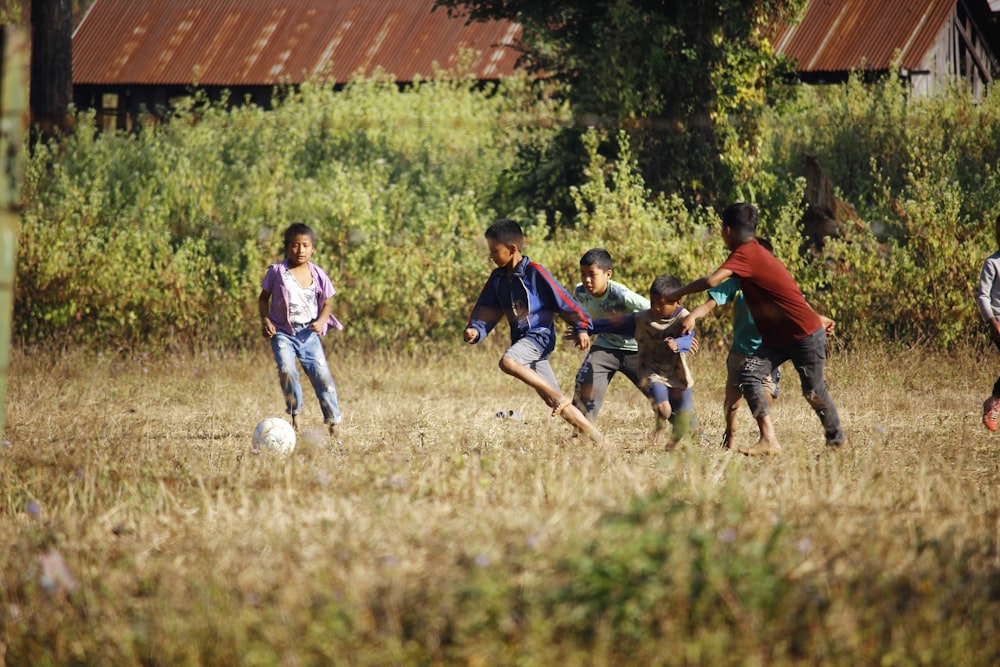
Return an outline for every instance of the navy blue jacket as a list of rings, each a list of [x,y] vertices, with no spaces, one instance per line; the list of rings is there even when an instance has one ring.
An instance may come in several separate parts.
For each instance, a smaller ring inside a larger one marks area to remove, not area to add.
[[[556,279],[542,266],[524,257],[509,277],[505,268],[499,267],[492,271],[473,309],[468,325],[479,332],[476,343],[482,341],[504,316],[510,324],[511,344],[523,338],[531,339],[546,356],[553,351],[556,343],[555,318],[556,313],[576,331],[587,331],[591,321],[586,311]]]

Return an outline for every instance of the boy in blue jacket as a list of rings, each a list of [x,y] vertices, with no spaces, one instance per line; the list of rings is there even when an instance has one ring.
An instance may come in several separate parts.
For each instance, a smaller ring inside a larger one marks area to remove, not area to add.
[[[597,445],[603,442],[603,436],[572,403],[572,399],[563,394],[548,360],[556,344],[555,314],[574,327],[577,345],[586,350],[591,342],[586,331],[591,323],[586,311],[546,269],[520,253],[524,243],[523,231],[516,221],[500,218],[485,231],[491,259],[497,267],[490,275],[473,309],[464,337],[465,343],[474,344],[482,341],[505,316],[509,324],[511,344],[502,357],[499,364],[501,370],[533,388],[552,409],[552,415],[561,417]]]

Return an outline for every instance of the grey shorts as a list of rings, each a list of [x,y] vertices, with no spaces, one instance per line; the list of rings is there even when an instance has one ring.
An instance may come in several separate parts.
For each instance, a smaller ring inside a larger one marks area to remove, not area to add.
[[[740,372],[748,356],[730,351],[727,360],[727,377],[726,381],[727,387],[735,387],[738,391],[740,387]],[[769,375],[765,376],[761,383],[762,388],[772,397],[777,398],[779,389],[780,374],[780,370],[776,370],[774,375]]]
[[[561,391],[555,375],[546,355],[530,340],[526,338],[521,338],[505,351],[504,356],[520,364],[533,369],[552,387],[558,391]]]

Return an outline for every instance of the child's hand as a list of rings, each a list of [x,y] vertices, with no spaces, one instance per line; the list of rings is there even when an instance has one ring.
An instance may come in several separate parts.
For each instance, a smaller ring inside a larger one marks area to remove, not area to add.
[[[836,325],[835,321],[823,315],[819,315],[821,322],[826,334],[830,335],[834,333],[835,325]]]
[[[464,339],[466,343],[471,344],[476,342],[479,336],[478,330],[473,327],[467,327],[464,332]]]
[[[262,326],[263,336],[268,339],[272,337],[276,332],[276,328],[268,317],[264,317],[262,320]]]
[[[693,355],[698,352],[699,345],[697,336],[692,338],[692,339],[690,348],[688,354]]]
[[[674,352],[678,352],[679,348],[678,344],[674,338],[668,337],[664,341],[667,346]]]
[[[686,334],[693,330],[694,330],[697,319],[693,313],[689,313],[681,322],[681,328],[682,334]]]
[[[581,331],[575,334],[575,345],[582,350],[588,350],[591,346],[591,339],[589,335],[586,331]]]

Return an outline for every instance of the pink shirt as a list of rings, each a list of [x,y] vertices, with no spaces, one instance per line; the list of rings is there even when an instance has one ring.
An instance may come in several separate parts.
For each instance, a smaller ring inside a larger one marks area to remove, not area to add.
[[[268,316],[276,329],[290,335],[295,333],[289,319],[288,306],[288,292],[284,282],[284,275],[289,273],[287,260],[270,265],[262,281],[261,289],[271,295],[271,299]],[[328,275],[319,267],[309,261],[308,265],[313,282],[316,287],[317,312],[321,312],[325,306],[326,302],[334,295],[336,291]],[[331,314],[329,319],[323,323],[321,335],[325,335],[331,328],[343,330],[343,324]]]

